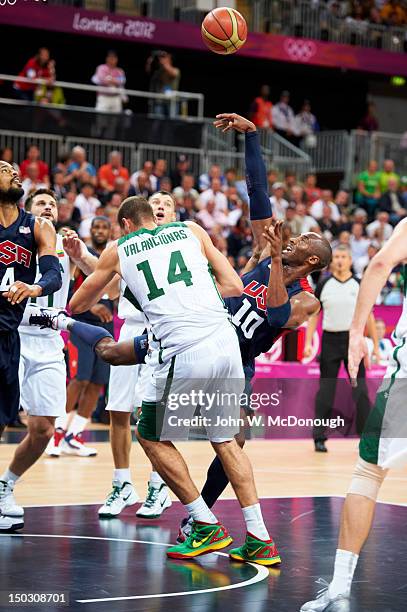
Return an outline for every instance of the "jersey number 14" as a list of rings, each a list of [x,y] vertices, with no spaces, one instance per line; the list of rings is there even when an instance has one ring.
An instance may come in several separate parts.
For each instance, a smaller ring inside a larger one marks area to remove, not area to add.
[[[175,251],[171,253],[167,278],[168,283],[171,284],[178,282],[184,282],[186,286],[192,286],[192,273],[188,270],[184,260],[180,251]],[[148,300],[151,301],[165,294],[165,290],[158,287],[155,280],[148,259],[137,264],[137,269],[143,273],[149,292],[147,295]]]

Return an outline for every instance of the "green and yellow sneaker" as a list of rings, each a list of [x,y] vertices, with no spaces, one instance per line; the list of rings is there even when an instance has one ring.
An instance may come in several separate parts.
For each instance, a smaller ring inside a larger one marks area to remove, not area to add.
[[[211,524],[195,521],[192,525],[191,532],[188,538],[182,543],[167,549],[167,557],[175,559],[184,559],[198,556],[222,549],[231,544],[233,540],[229,535],[225,527],[219,523]]]
[[[281,559],[277,549],[272,539],[265,541],[259,539],[247,532],[245,543],[240,547],[231,550],[229,554],[231,559],[243,562],[250,562],[262,565],[269,566],[276,564],[281,563]]]

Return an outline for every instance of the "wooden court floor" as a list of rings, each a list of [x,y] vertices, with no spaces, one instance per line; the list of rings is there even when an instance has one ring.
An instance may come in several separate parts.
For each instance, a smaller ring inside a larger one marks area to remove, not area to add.
[[[245,447],[253,465],[259,497],[342,496],[346,493],[357,456],[357,439],[344,439],[328,441],[328,454],[314,453],[312,440],[249,440]],[[108,442],[91,442],[98,451],[97,457],[85,458],[65,456],[55,459],[43,456],[34,467],[26,473],[16,486],[15,495],[17,502],[24,506],[93,503],[100,503],[109,491],[112,475],[112,459]],[[178,447],[185,457],[193,479],[199,487],[204,483],[207,469],[214,455],[208,441],[181,442]],[[395,470],[390,472],[382,488],[379,500],[407,505],[407,470]],[[131,461],[133,481],[140,496],[144,498],[150,467],[146,457],[138,444],[133,442]],[[0,470],[4,469],[10,460],[16,444],[0,443]],[[223,498],[233,498],[233,490],[228,486]]]

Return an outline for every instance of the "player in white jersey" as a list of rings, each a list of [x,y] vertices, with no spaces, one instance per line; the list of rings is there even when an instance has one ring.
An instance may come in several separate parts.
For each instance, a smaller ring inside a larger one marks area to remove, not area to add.
[[[74,313],[90,307],[116,273],[120,274],[151,325],[151,343],[157,347],[151,351],[148,361],[154,368],[145,393],[138,430],[138,439],[155,467],[194,519],[190,537],[182,544],[168,549],[167,554],[170,558],[189,558],[223,548],[233,542],[228,533],[205,503],[191,479],[186,464],[171,440],[187,438],[191,419],[198,408],[213,448],[219,457],[241,505],[247,528],[246,542],[254,537],[264,551],[264,558],[258,562],[268,565],[276,562],[270,557],[275,547],[264,524],[249,460],[235,440],[235,435],[239,430],[240,399],[244,388],[244,376],[237,337],[219,293],[228,296],[241,295],[243,288],[242,282],[225,257],[215,248],[206,232],[194,223],[173,223],[157,227],[151,206],[143,198],[135,196],[123,201],[117,218],[128,234],[111,246],[102,254],[94,273],[87,278],[69,303]]]
[[[372,525],[377,497],[382,483],[390,468],[407,465],[407,424],[406,413],[407,377],[407,219],[403,219],[396,227],[391,237],[371,261],[363,277],[350,330],[348,363],[351,380],[356,384],[359,365],[368,352],[364,331],[370,313],[391,272],[397,266],[403,263],[404,289],[404,300],[402,313],[393,335],[396,345],[381,386],[377,394],[375,404],[365,426],[359,445],[359,457],[343,508],[338,544],[332,581],[316,600],[304,604],[301,610],[305,612],[347,612],[350,607],[350,594],[353,577],[360,553],[369,535]]]
[[[117,517],[125,507],[135,504],[140,499],[132,483],[130,467],[131,434],[130,417],[135,408],[141,407],[146,383],[150,375],[148,366],[145,364],[129,366],[112,366],[110,370],[109,387],[109,400],[105,410],[110,410],[110,441],[115,467],[113,472],[112,489],[98,512],[101,518]],[[140,518],[158,519],[164,510],[172,505],[168,488],[158,473],[152,467],[145,501],[135,514]],[[120,332],[119,341],[130,340],[143,333],[147,326],[147,322],[142,312],[135,307],[128,298],[125,283],[121,280],[119,298],[118,317],[125,320]],[[149,201],[153,209],[157,225],[161,225],[175,221],[175,200],[169,192],[157,192],[150,197]]]
[[[55,419],[65,414],[66,392],[66,368],[63,351],[64,344],[59,332],[49,329],[40,329],[28,325],[29,314],[34,307],[49,306],[64,309],[67,303],[70,279],[76,264],[89,274],[94,269],[97,259],[88,253],[84,243],[82,250],[75,246],[78,256],[74,263],[68,254],[72,243],[72,232],[64,239],[57,234],[56,251],[59,261],[62,280],[62,286],[57,292],[48,296],[33,299],[27,305],[22,323],[19,328],[21,347],[19,375],[20,385],[20,401],[28,416],[28,431],[26,436],[16,449],[14,457],[9,466],[0,477],[0,509],[5,515],[19,517],[24,515],[24,509],[16,504],[13,495],[14,484],[41,456],[53,435]],[[55,223],[58,218],[57,200],[51,190],[39,189],[26,201],[26,207],[35,216],[47,219]]]

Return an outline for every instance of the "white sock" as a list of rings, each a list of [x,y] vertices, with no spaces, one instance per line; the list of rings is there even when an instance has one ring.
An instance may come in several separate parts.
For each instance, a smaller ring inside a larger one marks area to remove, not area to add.
[[[1,480],[6,482],[11,481],[15,484],[20,477],[7,468],[4,472],[0,477],[0,481]]]
[[[132,484],[132,482],[130,468],[123,468],[119,469],[114,469],[113,472],[113,480],[117,480],[121,482],[122,483],[127,482],[131,484]]]
[[[263,520],[260,503],[258,503],[241,509],[246,523],[247,532],[248,532],[257,538],[261,540],[269,540],[270,538],[269,534]]]
[[[329,586],[329,593],[331,597],[336,597],[341,594],[349,596],[351,588],[353,577],[358,561],[359,555],[345,550],[337,549],[336,553],[333,579]]]
[[[160,488],[162,484],[165,484],[163,480],[160,475],[156,471],[152,471],[150,475],[149,484],[155,488]]]
[[[73,434],[74,436],[82,432],[85,428],[87,424],[88,420],[88,419],[77,414],[76,413],[72,420],[68,431],[68,435]]]
[[[215,524],[218,522],[216,517],[211,511],[201,496],[200,495],[197,499],[190,503],[185,505],[185,507],[188,513],[193,519],[193,520],[211,524]]]
[[[63,415],[65,416],[60,416],[56,418],[55,423],[55,429],[61,429],[65,431],[66,431],[67,425],[69,418],[70,415],[68,414]]]

